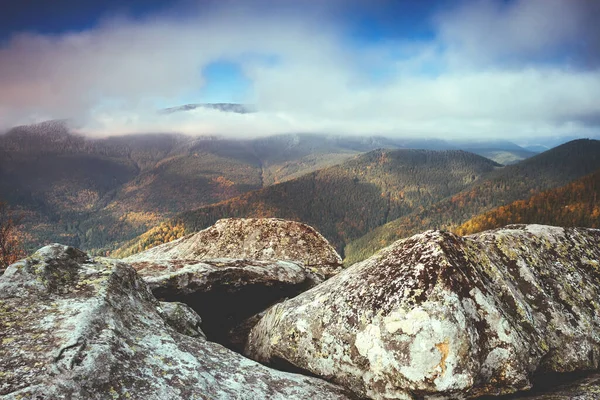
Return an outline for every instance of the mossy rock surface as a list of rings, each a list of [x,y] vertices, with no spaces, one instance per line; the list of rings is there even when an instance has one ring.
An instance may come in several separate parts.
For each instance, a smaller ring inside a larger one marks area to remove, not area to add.
[[[597,370],[600,357],[600,231],[592,229],[564,228],[535,225],[516,225],[465,237],[442,231],[429,231],[395,243],[368,259],[351,267],[309,291],[272,307],[251,331],[245,353],[258,361],[307,371],[351,389],[359,396],[381,399],[458,399],[507,394],[531,388],[534,375]]]
[[[340,256],[324,237],[313,228],[303,223],[275,218],[228,218],[217,221],[213,226],[169,243],[164,244],[126,258],[126,261],[134,263],[160,259],[197,260],[197,261],[221,258],[292,261],[301,263],[307,271],[318,275],[322,280],[334,275],[342,269],[342,261]]]

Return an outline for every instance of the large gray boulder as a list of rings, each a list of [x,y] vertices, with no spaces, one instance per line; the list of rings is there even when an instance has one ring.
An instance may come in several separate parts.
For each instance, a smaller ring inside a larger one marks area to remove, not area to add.
[[[312,227],[298,222],[274,218],[229,218],[219,220],[212,226],[204,230],[125,258],[125,262],[134,263],[165,259],[174,260],[206,260],[222,258],[240,259],[293,261],[301,263],[307,271],[312,273],[322,280],[334,275],[342,269],[342,259],[327,240]]]
[[[10,266],[0,280],[0,398],[5,399],[158,399],[347,399],[342,390],[318,379],[272,370],[245,358],[217,344],[176,332],[162,317],[173,323],[173,316],[181,311],[161,307],[144,282],[129,265],[113,260],[93,260],[79,250],[61,245],[52,245],[43,248],[31,257]],[[184,328],[197,325],[187,309],[180,315]]]
[[[395,243],[364,262],[358,263],[320,285],[294,298],[272,307],[252,330],[246,348],[246,355],[262,362],[302,369],[351,389],[357,395],[377,399],[457,399],[510,393],[531,388],[533,374],[596,370],[600,356],[600,230],[521,225],[482,233],[464,238],[447,232],[429,231]]]

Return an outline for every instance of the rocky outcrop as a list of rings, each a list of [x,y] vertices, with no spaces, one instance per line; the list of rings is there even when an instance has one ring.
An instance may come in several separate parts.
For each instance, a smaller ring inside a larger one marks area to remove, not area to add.
[[[258,319],[248,318],[264,310],[274,303],[288,297],[293,297],[309,288],[311,283],[308,279],[308,274],[301,264],[285,261],[268,261],[221,259],[202,261],[178,260],[157,260],[131,263],[148,285],[155,296],[161,300],[181,302],[191,306],[202,318],[204,331],[210,339],[241,351],[245,344],[245,336]]]
[[[162,319],[171,312],[159,304],[143,281],[130,266],[119,261],[104,259],[93,260],[79,250],[59,245],[52,245],[41,249],[31,257],[10,266],[0,280],[0,398],[5,399],[107,399],[305,399],[310,398],[347,399],[342,389],[317,379],[272,370],[228,350],[220,345],[179,333]]]
[[[429,231],[395,243],[371,258],[353,266],[318,286],[294,298],[272,307],[251,331],[245,354],[259,361],[307,371],[351,389],[355,394],[376,399],[454,399],[503,394],[529,389],[534,374],[596,370],[600,356],[600,230],[565,228],[521,224],[464,238],[447,232]]]
[[[213,227],[129,257],[123,260],[133,266],[149,285],[156,297],[163,300],[183,302],[191,306],[204,319],[203,329],[210,339],[242,352],[250,328],[259,320],[254,316],[273,304],[286,298],[293,297],[339,272],[342,266],[341,258],[323,237],[311,227],[301,223],[279,219],[231,219],[219,220]]]
[[[165,322],[178,332],[191,337],[198,337],[207,338],[201,328],[202,321],[199,315],[184,303],[172,302],[160,302],[160,306],[158,310]]]
[[[125,262],[136,263],[162,259],[175,260],[204,260],[222,258],[265,260],[276,260],[300,262],[310,272],[315,274],[322,279],[335,275],[343,267],[341,258],[325,238],[310,226],[297,222],[274,218],[245,219],[235,218],[221,219],[214,225],[202,231],[150,249],[124,259]]]

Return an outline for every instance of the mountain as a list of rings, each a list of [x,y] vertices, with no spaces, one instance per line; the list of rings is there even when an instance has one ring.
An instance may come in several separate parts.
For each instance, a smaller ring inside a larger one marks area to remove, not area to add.
[[[525,149],[532,152],[536,152],[538,153],[546,151],[550,149],[549,147],[542,145],[537,145],[533,144],[535,145],[530,145],[524,146]]]
[[[59,241],[96,252],[107,252],[179,212],[218,202],[325,167],[339,163],[365,151],[373,150],[381,144],[377,139],[356,139],[347,140],[319,135],[285,135],[256,139],[231,139],[215,137],[193,137],[176,134],[154,134],[119,136],[93,139],[72,133],[63,121],[49,121],[41,124],[17,127],[0,136],[0,197],[25,215],[26,245],[30,250],[43,244]]]
[[[533,156],[538,152],[528,150],[512,142],[501,140],[480,141],[474,140],[469,141],[465,140],[452,141],[431,139],[394,139],[386,146],[381,146],[388,148],[407,148],[437,150],[462,150],[483,156],[503,165],[513,164]]]
[[[581,227],[600,228],[600,204],[598,200],[600,196],[600,169],[593,173],[564,186],[539,193],[526,200],[518,200],[505,206],[499,207],[470,219],[454,230],[459,234],[466,235],[511,224],[534,223],[567,227],[577,226]]]
[[[538,152],[528,150],[512,142],[503,140],[492,140],[490,141],[465,141],[457,142],[456,145],[460,149],[474,153],[493,160],[503,165],[510,165],[531,157],[537,154]]]
[[[389,138],[376,136],[362,137],[316,134],[290,134],[256,138],[229,138],[161,133],[92,138],[73,133],[63,121],[49,121],[40,124],[17,127],[0,136],[0,197],[23,213],[27,232],[26,245],[29,250],[44,244],[59,241],[96,253],[110,251],[178,213],[233,198],[247,192],[300,177],[305,174],[341,163],[359,154],[381,148],[421,147],[455,149],[459,146],[477,147],[476,151],[493,148],[499,151],[512,151],[519,146],[506,142],[493,142],[473,144],[468,142],[454,143],[442,140]]]
[[[430,205],[471,185],[501,166],[492,161],[477,155],[461,151],[441,151],[401,149],[397,150],[376,150],[354,158],[339,165],[313,172],[292,180],[247,193],[223,202],[183,213],[137,238],[115,254],[123,256],[135,253],[187,233],[195,232],[213,224],[220,219],[230,217],[277,217],[303,222],[315,227],[339,250],[343,250],[345,244],[379,226],[422,207]]]
[[[428,229],[454,229],[476,215],[484,213],[496,207],[522,199],[526,199],[538,192],[565,185],[600,168],[600,140],[579,139],[564,144],[514,165],[508,166],[491,174],[484,180],[460,192],[429,206],[425,207],[375,229],[364,236],[348,244],[345,249],[345,263],[350,264],[364,259],[383,247],[397,240]]]

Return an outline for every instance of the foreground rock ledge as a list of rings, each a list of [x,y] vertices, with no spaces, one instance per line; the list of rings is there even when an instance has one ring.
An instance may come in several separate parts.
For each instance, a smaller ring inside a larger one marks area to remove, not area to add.
[[[317,280],[323,280],[338,273],[342,267],[342,261],[340,256],[324,237],[313,228],[303,223],[275,218],[229,218],[219,220],[212,226],[202,231],[150,249],[126,258],[124,261],[132,263],[147,262],[160,259],[167,260],[205,260],[223,258],[262,260],[276,260],[300,262],[310,272],[315,274]]]
[[[447,232],[431,231],[397,242],[369,259],[353,266],[315,288],[271,308],[252,330],[245,353],[262,362],[285,365],[305,370],[351,389],[358,395],[378,399],[463,398],[510,393],[530,388],[533,373],[597,370],[600,357],[600,231],[591,229],[567,229],[535,225],[509,227],[463,238]]]
[[[169,322],[183,331],[199,336],[194,316],[189,316],[190,310],[163,309],[131,266],[112,260],[92,260],[79,250],[61,245],[52,245],[41,249],[31,257],[9,267],[0,280],[0,398],[5,399],[104,399],[109,398],[138,399],[348,399],[341,389],[317,379],[272,370],[208,341],[176,332],[160,315],[165,315]]]

